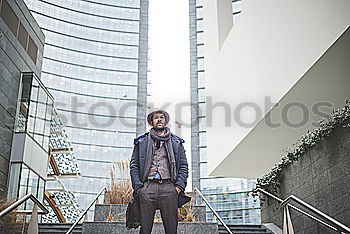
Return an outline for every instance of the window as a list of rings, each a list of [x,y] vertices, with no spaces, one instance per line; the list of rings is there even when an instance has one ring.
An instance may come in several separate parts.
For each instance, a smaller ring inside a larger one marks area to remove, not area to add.
[[[21,164],[19,163],[12,163],[11,165],[11,169],[9,181],[8,199],[11,200],[16,199],[17,197],[19,187],[19,183],[21,168]]]
[[[22,77],[22,90],[20,107],[17,124],[16,132],[26,132],[34,138],[38,144],[42,146],[46,150],[48,150],[48,143],[50,135],[51,117],[52,115],[53,101],[42,85],[39,82],[33,73],[24,73]]]
[[[203,71],[204,69],[204,58],[202,57],[200,58],[198,58],[197,61],[198,65],[197,69],[200,71]]]
[[[13,34],[18,40],[19,42],[26,51],[34,63],[35,65],[37,58],[38,48],[33,40],[29,35],[28,37],[28,33],[21,22],[19,20],[15,13],[10,6],[6,0],[3,0],[0,12],[0,17],[2,18]]]
[[[0,14],[1,17],[14,35],[16,37],[17,37],[17,33],[19,20],[17,16],[16,16],[14,12],[9,5],[6,0],[3,0],[1,9]]]
[[[28,38],[28,33],[22,24],[22,23],[19,24],[18,39],[19,41],[22,46],[25,50],[27,50]]]
[[[196,21],[197,27],[197,31],[203,31],[204,26],[203,25],[203,19],[198,20]]]
[[[36,45],[31,37],[29,37],[28,48],[27,53],[28,51],[28,54],[34,63],[36,64],[37,57],[37,53],[38,49]]]

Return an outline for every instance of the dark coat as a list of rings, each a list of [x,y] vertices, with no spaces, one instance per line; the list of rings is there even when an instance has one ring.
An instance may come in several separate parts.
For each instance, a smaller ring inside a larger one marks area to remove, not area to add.
[[[149,168],[145,168],[147,157],[148,132],[134,139],[134,147],[130,163],[130,173],[132,182],[132,186],[135,191],[142,186],[147,179],[147,175]],[[174,153],[175,160],[176,164],[176,178],[173,178],[175,185],[185,190],[187,184],[188,172],[188,165],[186,157],[184,148],[183,146],[184,140],[177,136],[173,134],[171,136],[172,146]]]

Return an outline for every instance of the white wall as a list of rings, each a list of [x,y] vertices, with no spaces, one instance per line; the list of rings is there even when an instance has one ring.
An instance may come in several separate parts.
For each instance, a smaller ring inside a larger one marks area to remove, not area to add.
[[[272,106],[266,108],[264,104],[266,95],[271,97],[272,102],[281,104],[296,100],[304,103],[309,108],[314,101],[322,100],[333,102],[336,107],[344,104],[346,93],[342,93],[341,87],[348,83],[348,71],[344,63],[339,67],[325,63],[313,73],[311,82],[307,82],[305,74],[311,67],[350,25],[350,1],[344,0],[337,1],[313,0],[308,1],[294,0],[279,1],[275,0],[266,0],[260,1],[244,0],[242,13],[221,44],[226,31],[220,28],[230,21],[229,17],[222,19],[219,9],[228,9],[222,6],[218,7],[217,2],[222,0],[205,0],[204,8],[205,36],[205,62],[206,92],[207,96],[212,97],[213,103],[226,102],[231,108],[231,126],[224,126],[224,109],[220,107],[214,108],[212,114],[212,124],[207,127],[208,137],[208,150],[209,170],[213,171],[212,175],[255,178],[265,173],[278,162],[286,146],[290,146],[310,127],[309,123],[303,127],[296,129],[285,127],[270,130],[262,121],[260,128],[252,131],[263,117],[271,110]],[[251,108],[245,108],[241,110],[240,115],[242,121],[248,123],[257,120],[249,127],[243,127],[234,120],[234,112],[238,105],[245,102],[255,103],[263,113],[255,119],[256,112]],[[339,58],[348,58],[347,50],[344,55],[329,57],[333,61],[343,61]],[[290,113],[296,121],[300,116],[297,110]],[[330,91],[319,94],[319,90],[330,86]],[[280,121],[279,117],[280,109],[273,116],[274,120]],[[332,71],[343,69],[336,76]],[[302,85],[298,90],[295,85],[300,81]],[[315,77],[330,71],[321,78]],[[207,116],[211,114],[207,107]],[[224,4],[231,4],[229,0]],[[341,46],[348,49],[347,45]]]

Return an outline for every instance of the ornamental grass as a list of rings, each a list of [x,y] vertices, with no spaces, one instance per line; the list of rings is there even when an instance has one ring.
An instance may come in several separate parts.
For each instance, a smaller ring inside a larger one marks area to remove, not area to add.
[[[179,222],[196,222],[194,206],[193,201],[195,199],[191,199],[191,201],[185,204],[183,207],[179,208],[178,217]]]
[[[117,161],[111,165],[108,171],[109,179],[109,184],[107,185],[107,189],[104,202],[107,204],[127,204],[131,201],[132,197],[132,193],[133,191],[131,181],[129,174],[129,161]]]

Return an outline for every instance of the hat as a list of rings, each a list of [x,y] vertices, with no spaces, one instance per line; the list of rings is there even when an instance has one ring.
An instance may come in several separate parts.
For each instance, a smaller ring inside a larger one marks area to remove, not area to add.
[[[180,208],[185,204],[191,200],[191,197],[186,194],[186,193],[181,190],[180,194],[179,192],[178,201],[178,208]]]
[[[156,113],[162,113],[164,115],[166,123],[168,123],[170,119],[169,115],[166,111],[160,110],[156,110],[154,111],[149,114],[148,113],[147,120],[147,121],[151,126],[152,124],[153,115]]]

